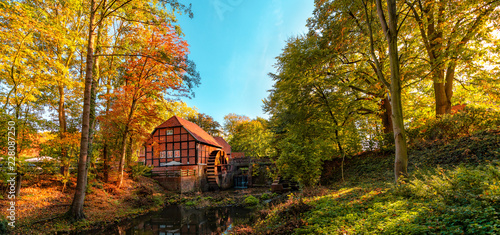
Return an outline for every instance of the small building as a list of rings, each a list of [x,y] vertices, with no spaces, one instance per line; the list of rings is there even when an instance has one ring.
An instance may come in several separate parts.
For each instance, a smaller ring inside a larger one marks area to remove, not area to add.
[[[213,137],[197,125],[193,123],[176,116],[169,119],[154,129],[149,140],[145,143],[144,148],[139,157],[139,161],[143,161],[145,165],[153,166],[153,175],[165,188],[172,191],[185,192],[198,190],[223,189],[228,188],[232,186],[232,172],[229,164],[231,153],[231,146],[221,137]]]

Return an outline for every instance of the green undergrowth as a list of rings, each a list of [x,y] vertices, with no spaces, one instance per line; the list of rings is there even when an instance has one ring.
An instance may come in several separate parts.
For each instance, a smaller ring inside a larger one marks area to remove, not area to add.
[[[337,162],[331,162],[327,167],[333,168],[329,174],[324,172],[325,182],[334,183],[326,187],[315,187],[289,196],[287,201],[262,211],[259,219],[251,225],[240,225],[233,230],[235,234],[500,234],[500,132],[496,130],[484,130],[468,136],[445,140],[424,141],[411,146],[410,151],[409,178],[398,186],[393,183],[393,172],[394,156],[390,150],[373,152],[360,154],[346,161],[345,172],[345,182],[341,182]]]
[[[397,187],[392,184],[367,180],[356,185],[340,185],[336,188],[330,189],[317,189],[316,196],[293,195],[285,202],[267,211],[266,215],[253,226],[249,227],[242,227],[235,229],[235,233],[246,234],[388,234],[500,234],[500,166],[492,164],[478,166],[461,166],[451,169],[435,168],[437,169],[418,170],[404,183]]]
[[[226,191],[198,193],[179,194],[173,193],[167,195],[166,202],[169,205],[182,205],[191,208],[201,209],[202,208],[210,208],[234,206],[237,207],[246,207],[254,209],[259,208],[265,204],[267,200],[272,200],[278,198],[279,194],[267,192],[269,190],[262,188],[255,188],[242,192],[230,191]]]

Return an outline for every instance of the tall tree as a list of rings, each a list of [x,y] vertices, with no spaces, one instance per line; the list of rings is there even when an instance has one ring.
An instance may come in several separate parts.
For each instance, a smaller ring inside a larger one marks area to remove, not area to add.
[[[407,149],[406,135],[404,127],[404,123],[401,93],[401,83],[400,64],[398,52],[398,13],[396,7],[396,0],[387,0],[387,12],[384,8],[380,0],[376,0],[377,12],[382,29],[385,35],[388,46],[391,75],[391,83],[388,85],[391,93],[391,106],[393,114],[393,129],[396,149],[395,156],[395,163],[394,170],[396,183],[401,176],[406,176],[407,174],[408,156]],[[385,13],[388,17],[386,18]]]
[[[78,159],[77,182],[74,198],[67,215],[76,220],[84,219],[85,217],[83,210],[85,196],[87,184],[88,165],[87,164],[89,136],[90,122],[90,104],[93,76],[94,54],[94,49],[96,13],[97,10],[96,5],[94,0],[90,0],[89,21],[88,32],[87,51],[85,75],[84,98],[81,135],[79,161]]]
[[[322,48],[315,34],[290,39],[282,54],[278,58],[277,64],[278,74],[270,74],[275,82],[269,98],[265,100],[264,110],[271,115],[271,128],[275,133],[274,145],[277,149],[274,158],[281,173],[295,178],[305,185],[312,185],[317,182],[321,173],[322,162],[335,156],[343,157],[348,153],[357,152],[360,148],[360,137],[364,130],[357,128],[354,121],[377,107],[365,93],[351,88],[359,82],[347,71],[350,67],[338,60],[341,56],[337,57],[329,51]],[[328,55],[328,59],[323,58]]]
[[[396,155],[395,172],[401,172],[406,175],[407,155],[401,95],[402,84],[418,77],[418,72],[407,72],[403,77],[399,67],[402,62],[407,67],[411,67],[418,71],[422,71],[421,67],[414,65],[416,52],[413,48],[414,40],[406,36],[401,45],[397,42],[399,30],[406,30],[405,17],[401,17],[398,23],[395,1],[386,3],[392,7],[389,7],[389,25],[385,18],[385,14],[380,1],[363,0],[355,1],[332,0],[334,1],[316,1],[316,8],[314,17],[308,21],[311,30],[308,37],[316,36],[320,38],[318,46],[326,49],[327,57],[323,67],[331,66],[331,71],[327,71],[333,78],[343,80],[342,86],[350,87],[354,93],[364,93],[364,99],[371,100],[375,99],[380,101],[379,106],[381,121],[385,133],[389,133],[390,128],[394,133],[396,144]],[[343,123],[337,118],[333,118],[334,123]],[[386,78],[389,72],[387,68],[390,68],[391,80]],[[398,54],[398,45],[404,53]],[[362,108],[369,114],[370,109]],[[320,67],[313,71],[322,71]],[[395,173],[398,177],[402,173]]]

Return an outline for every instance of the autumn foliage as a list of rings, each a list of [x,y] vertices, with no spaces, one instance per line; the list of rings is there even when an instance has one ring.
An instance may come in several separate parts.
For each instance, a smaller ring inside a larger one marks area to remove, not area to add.
[[[127,57],[122,79],[119,86],[111,93],[104,97],[112,103],[110,112],[101,119],[104,123],[125,124],[138,133],[143,133],[150,130],[151,126],[143,126],[149,122],[154,123],[154,119],[159,120],[161,115],[157,106],[161,104],[158,102],[163,99],[170,93],[187,91],[183,79],[186,67],[187,43],[180,38],[170,26],[166,25],[162,25],[162,27],[145,27],[141,25],[134,25],[131,30],[130,44],[136,46],[138,52]]]

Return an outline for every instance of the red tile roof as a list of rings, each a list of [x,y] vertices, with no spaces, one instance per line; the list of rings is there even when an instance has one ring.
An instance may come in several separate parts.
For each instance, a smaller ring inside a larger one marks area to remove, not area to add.
[[[216,136],[216,137],[213,138],[219,143],[219,145],[223,146],[222,147],[222,150],[227,154],[231,154],[231,146],[221,137]]]
[[[197,140],[203,143],[204,143],[215,146],[216,147],[222,147],[211,135],[206,132],[196,124],[176,116],[173,116],[159,126],[155,128],[155,132],[157,130],[156,129],[182,126]]]

